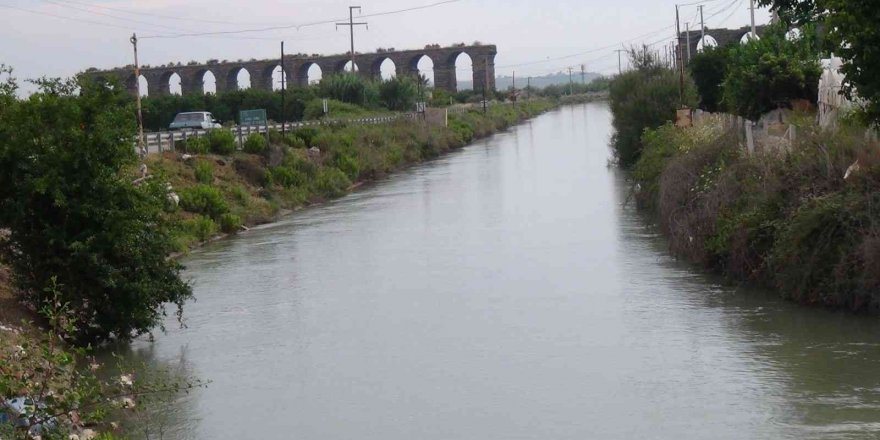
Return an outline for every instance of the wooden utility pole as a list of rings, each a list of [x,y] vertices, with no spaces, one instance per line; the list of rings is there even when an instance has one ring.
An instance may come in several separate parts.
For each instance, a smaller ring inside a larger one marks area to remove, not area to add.
[[[349,6],[350,18],[349,23],[336,23],[337,30],[339,26],[348,26],[350,29],[350,38],[351,44],[350,48],[351,68],[352,73],[354,74],[356,65],[355,64],[354,35],[354,30],[355,26],[366,26],[368,30],[368,23],[364,22],[355,23],[353,20],[353,12],[356,8],[359,12],[362,8],[359,6]]]
[[[684,86],[685,82],[684,77],[684,73],[683,52],[681,42],[679,6],[676,4],[676,33],[677,55],[677,59],[676,61],[678,65],[680,76],[680,105],[683,106],[684,104]]]
[[[701,28],[701,39],[703,46],[704,50],[706,45],[705,36],[705,28],[704,17],[703,13],[704,5],[699,5],[700,18]]]
[[[691,60],[691,42],[690,33],[689,22],[686,22],[686,33],[687,55],[687,64],[689,64]]]
[[[754,0],[750,0],[750,4],[751,24],[751,37],[753,41],[757,39],[756,27],[755,22],[755,2]]]
[[[569,91],[570,93],[569,94],[570,96],[573,95],[573,78],[572,76],[573,68],[571,67],[568,68],[569,74],[570,84]]]
[[[281,56],[280,60],[281,66],[281,118],[280,116],[282,127],[282,136],[286,135],[285,119],[286,109],[285,104],[286,86],[286,74],[284,60],[284,43],[282,40],[281,45]]]
[[[616,50],[618,57],[618,66],[619,74],[622,74],[622,70],[621,53],[626,52],[626,50],[621,49],[617,49],[619,50]]]
[[[136,101],[139,131],[138,140],[138,150],[139,154],[146,155],[145,145],[141,98],[140,87],[140,70],[138,58],[137,36],[134,32],[130,40],[133,46],[136,89]]]

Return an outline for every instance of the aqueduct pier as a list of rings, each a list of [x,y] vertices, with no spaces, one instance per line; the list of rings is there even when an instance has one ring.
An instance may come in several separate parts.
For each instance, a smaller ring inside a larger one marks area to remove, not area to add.
[[[250,75],[252,88],[273,90],[273,74],[280,65],[289,85],[304,87],[308,85],[308,72],[313,65],[317,65],[325,75],[343,72],[352,57],[347,54],[327,56],[310,56],[296,55],[286,56],[282,67],[280,59],[225,62],[142,68],[140,72],[145,79],[151,96],[170,95],[170,79],[176,73],[180,79],[181,94],[204,94],[205,75],[209,72],[214,76],[217,93],[239,89],[237,78],[240,72],[245,69]],[[434,63],[434,87],[453,93],[457,91],[456,61],[461,54],[466,54],[472,59],[474,90],[479,92],[486,88],[495,90],[495,58],[497,51],[496,45],[460,45],[449,47],[434,45],[419,50],[387,51],[355,55],[355,62],[358,74],[373,78],[381,77],[381,66],[388,59],[394,63],[397,76],[415,75],[419,74],[418,63],[426,56]],[[138,92],[139,79],[135,75],[133,66],[102,71],[90,70],[84,74],[96,79],[114,76],[124,83],[129,92],[135,96]]]

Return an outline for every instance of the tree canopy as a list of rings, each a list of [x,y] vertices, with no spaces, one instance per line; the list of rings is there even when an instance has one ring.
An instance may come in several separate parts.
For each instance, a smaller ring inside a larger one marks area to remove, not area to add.
[[[168,189],[160,179],[149,179],[138,185],[134,184],[137,163],[134,148],[135,120],[130,101],[119,84],[50,80],[35,81],[40,90],[23,101],[14,97],[15,83],[10,77],[0,91],[0,195],[0,228],[8,230],[0,242],[0,256],[13,270],[13,278],[24,302],[38,311],[47,300],[50,286],[60,292],[60,301],[69,305],[70,315],[66,317],[76,323],[75,332],[67,336],[80,343],[99,342],[114,338],[125,339],[147,332],[162,322],[166,304],[171,303],[180,308],[191,295],[191,289],[180,277],[180,264],[167,258],[172,249],[165,212]]]

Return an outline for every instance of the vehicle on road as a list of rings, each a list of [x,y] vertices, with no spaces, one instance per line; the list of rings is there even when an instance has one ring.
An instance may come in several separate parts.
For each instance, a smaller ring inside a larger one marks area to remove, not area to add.
[[[177,114],[172,122],[169,126],[169,130],[196,129],[203,129],[207,130],[222,127],[219,121],[215,119],[213,115],[209,112],[185,112]]]

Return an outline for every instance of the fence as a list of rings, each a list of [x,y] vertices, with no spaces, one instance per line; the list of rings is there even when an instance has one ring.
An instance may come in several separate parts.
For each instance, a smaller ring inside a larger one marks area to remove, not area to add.
[[[742,143],[741,145],[749,155],[780,151],[789,151],[797,136],[797,126],[787,123],[787,114],[783,112],[773,112],[769,113],[756,122],[735,115],[723,113],[712,113],[696,110],[693,116],[693,122],[695,126],[699,126],[711,124],[718,124],[723,130],[735,130]]]
[[[413,120],[417,117],[415,113],[405,113],[387,116],[346,119],[323,120],[317,121],[305,121],[290,123],[278,124],[270,124],[266,126],[239,126],[229,129],[235,134],[238,147],[241,148],[244,141],[249,135],[255,133],[266,134],[268,130],[289,131],[304,127],[339,124],[356,125],[374,125],[390,123],[401,120]],[[146,154],[157,154],[167,151],[175,151],[176,142],[181,141],[185,142],[188,138],[205,136],[208,132],[207,130],[183,130],[179,131],[157,132],[144,133]]]

